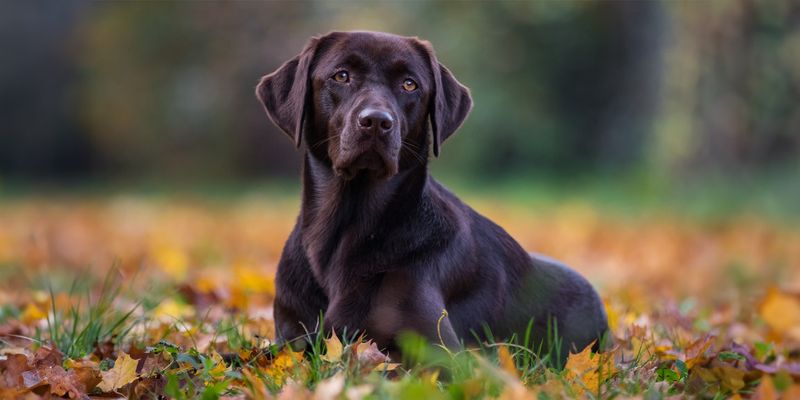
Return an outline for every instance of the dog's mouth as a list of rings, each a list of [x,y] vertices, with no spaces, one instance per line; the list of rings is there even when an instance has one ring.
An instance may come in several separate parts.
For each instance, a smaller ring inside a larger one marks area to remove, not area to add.
[[[352,180],[360,176],[365,175],[371,178],[379,180],[384,180],[389,178],[397,173],[398,167],[398,162],[384,152],[373,149],[352,155],[343,155],[340,162],[335,163],[334,168],[336,175],[346,180]]]

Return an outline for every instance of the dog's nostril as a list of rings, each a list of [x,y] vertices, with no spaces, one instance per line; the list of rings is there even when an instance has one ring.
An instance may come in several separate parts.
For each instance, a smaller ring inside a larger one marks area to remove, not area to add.
[[[394,120],[390,113],[385,111],[368,108],[366,108],[359,113],[358,118],[358,123],[361,128],[368,128],[379,127],[381,131],[389,131],[393,126]]]

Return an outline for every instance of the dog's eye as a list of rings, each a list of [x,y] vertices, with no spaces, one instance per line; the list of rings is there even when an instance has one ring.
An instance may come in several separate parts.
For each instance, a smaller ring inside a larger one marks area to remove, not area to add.
[[[414,80],[410,79],[406,79],[403,83],[403,89],[408,92],[411,92],[417,89],[418,85],[417,84]]]
[[[336,72],[333,77],[334,80],[340,83],[347,83],[349,80],[349,74],[348,72],[344,70],[339,70],[341,71]]]

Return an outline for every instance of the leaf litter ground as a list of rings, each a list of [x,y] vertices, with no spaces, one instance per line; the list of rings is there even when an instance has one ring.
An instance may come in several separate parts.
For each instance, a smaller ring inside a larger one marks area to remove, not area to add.
[[[607,351],[593,354],[590,349],[576,349],[558,369],[547,351],[532,352],[521,337],[510,343],[484,343],[471,349],[447,349],[410,335],[401,340],[406,360],[392,359],[368,340],[343,333],[311,341],[305,353],[275,346],[271,304],[274,294],[274,268],[297,211],[294,201],[258,197],[222,204],[190,200],[162,200],[120,197],[112,198],[8,201],[0,207],[0,398],[248,398],[259,399],[482,398],[525,399],[562,398],[800,398],[800,229],[789,223],[747,215],[711,220],[685,219],[675,215],[652,213],[633,216],[606,216],[586,204],[568,203],[533,211],[522,205],[479,199],[470,202],[509,231],[524,247],[562,259],[587,276],[598,288],[606,304],[612,331]]]

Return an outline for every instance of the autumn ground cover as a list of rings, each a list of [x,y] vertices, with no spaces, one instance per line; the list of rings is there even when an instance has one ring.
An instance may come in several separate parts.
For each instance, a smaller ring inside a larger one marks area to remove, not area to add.
[[[800,229],[792,220],[737,213],[715,218],[688,217],[672,211],[646,210],[623,214],[579,201],[559,201],[535,205],[501,196],[470,196],[466,200],[505,228],[526,248],[551,255],[575,267],[595,284],[605,301],[614,339],[606,352],[594,355],[586,348],[571,355],[560,369],[546,350],[530,352],[519,337],[514,343],[484,343],[478,348],[459,350],[430,345],[410,335],[402,341],[408,360],[390,360],[373,344],[360,338],[333,337],[315,341],[305,355],[271,345],[274,337],[271,303],[274,293],[273,273],[283,244],[297,213],[296,196],[262,193],[218,201],[199,198],[120,195],[58,197],[26,196],[0,201],[0,398],[96,397],[161,398],[316,398],[499,398],[520,399],[576,397],[601,398],[729,397],[800,398]]]

